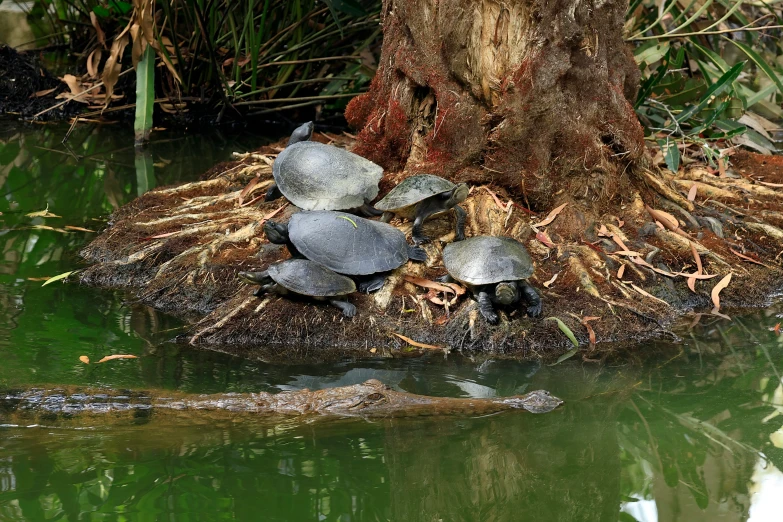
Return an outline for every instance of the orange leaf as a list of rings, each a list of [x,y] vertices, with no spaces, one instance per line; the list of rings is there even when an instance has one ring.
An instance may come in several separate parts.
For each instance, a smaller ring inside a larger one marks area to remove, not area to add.
[[[485,186],[480,187],[482,188],[491,195],[499,209],[503,211],[507,211],[507,207],[503,205],[495,193]]]
[[[90,18],[93,26],[96,30],[98,42],[105,48],[106,46],[105,38],[105,34],[99,24],[97,15],[91,11],[90,14]]]
[[[591,345],[595,345],[596,341],[596,335],[594,329],[590,326],[589,321],[600,320],[600,317],[590,316],[581,318],[581,324],[588,330],[589,340]]]
[[[53,92],[58,88],[56,87],[53,88],[39,91],[38,91],[34,93],[31,97],[40,97],[45,96],[52,93]]]
[[[450,292],[455,295],[461,295],[465,293],[465,288],[459,285],[452,283],[440,283],[422,278],[406,275],[402,278],[407,282],[426,288],[428,288],[444,292]]]
[[[567,205],[567,203],[564,203],[551,211],[544,220],[531,226],[535,229],[537,227],[542,227],[547,225],[553,222],[558,215]]]
[[[653,209],[645,204],[645,208],[650,215],[657,221],[658,221],[665,227],[673,231],[679,229],[679,223],[675,217],[667,212],[659,210]]]
[[[626,268],[626,264],[622,264],[618,270],[617,274],[617,278],[621,280],[623,276]]]
[[[727,287],[731,280],[732,274],[730,273],[719,281],[713,288],[711,292],[712,301],[714,305],[713,313],[718,313],[720,309],[720,293],[723,289]]]
[[[555,246],[552,242],[551,240],[545,232],[540,231],[536,233],[536,237],[539,241],[545,245],[550,248],[554,248]]]
[[[543,286],[547,288],[549,288],[556,280],[559,274],[560,273],[555,273],[550,280],[547,281],[543,283]]]
[[[631,287],[635,290],[642,295],[660,302],[668,306],[672,306],[670,304],[665,301],[652,295],[634,284],[631,284]]]
[[[106,356],[99,360],[98,363],[101,363],[117,359],[134,359],[138,357],[134,355],[114,354],[116,355],[112,355]]]
[[[778,336],[782,335],[781,334],[781,323],[777,323],[772,329],[773,332]]]
[[[90,362],[89,356],[83,355],[79,357],[79,360],[85,364],[89,364]]]
[[[719,177],[724,178],[726,177],[726,166],[724,161],[722,158],[718,158],[717,163],[718,163],[719,173]]]
[[[402,335],[395,332],[390,332],[395,336],[396,336],[412,346],[414,346],[427,349],[431,349],[442,350],[444,347],[422,343],[413,340],[407,337]]]
[[[615,255],[620,255],[632,257],[641,257],[641,254],[638,252],[626,250],[619,250],[611,253]]]
[[[694,182],[690,189],[689,190],[688,194],[687,199],[692,202],[695,201],[697,195],[698,187],[698,183]]]
[[[763,266],[765,266],[765,265],[757,260],[750,257],[739,252],[734,250],[735,249],[730,248],[730,251],[739,257],[750,262]]]
[[[703,270],[701,259],[697,251],[693,242],[690,242],[691,251],[697,266],[697,270],[696,274],[702,274]],[[690,290],[695,293],[695,287],[696,277],[688,277],[687,284]]]
[[[239,200],[238,202],[241,207],[243,203],[245,196],[252,191],[255,186],[257,185],[260,180],[259,176],[254,177],[244,188],[239,195]]]

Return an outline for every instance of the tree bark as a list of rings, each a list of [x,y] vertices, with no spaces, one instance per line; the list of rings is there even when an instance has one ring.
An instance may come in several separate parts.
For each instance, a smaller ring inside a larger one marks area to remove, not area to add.
[[[642,130],[632,106],[639,82],[639,70],[623,40],[624,15],[628,5],[626,1],[592,0],[506,0],[384,0],[382,14],[384,37],[380,65],[369,92],[351,101],[345,115],[350,124],[360,130],[355,151],[389,169],[410,172],[434,172],[456,181],[491,182],[523,197],[534,210],[548,209],[564,195],[590,206],[628,194],[629,167],[648,166]]]

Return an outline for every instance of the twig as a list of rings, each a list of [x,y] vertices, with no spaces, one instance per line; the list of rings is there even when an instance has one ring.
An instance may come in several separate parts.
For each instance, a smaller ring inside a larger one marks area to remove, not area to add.
[[[270,99],[250,101],[236,103],[235,106],[246,106],[267,104],[274,103],[297,102],[336,99],[350,97],[354,97],[362,93],[343,93],[345,94],[325,95],[313,96],[294,98],[290,98]]]

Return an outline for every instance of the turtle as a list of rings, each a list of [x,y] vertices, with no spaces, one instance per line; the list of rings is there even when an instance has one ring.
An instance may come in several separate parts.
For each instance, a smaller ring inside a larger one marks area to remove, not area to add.
[[[490,324],[496,324],[499,320],[492,304],[510,305],[522,299],[527,302],[527,314],[532,317],[538,317],[542,311],[542,303],[539,294],[527,281],[534,271],[533,262],[528,252],[521,243],[509,237],[489,236],[476,236],[462,241],[448,244],[443,250],[443,262],[449,274],[439,279],[443,282],[456,281],[465,284],[472,292],[478,303],[479,311]]]
[[[275,182],[266,193],[266,202],[284,196],[296,206],[305,210],[337,210],[356,209],[369,217],[383,214],[368,204],[378,195],[378,184],[383,174],[383,168],[367,159],[343,149],[310,140],[313,130],[313,122],[307,122],[294,130],[285,149],[278,155],[273,165],[273,175]]]
[[[416,244],[428,243],[431,239],[422,234],[422,224],[430,216],[453,209],[456,215],[456,240],[465,240],[464,230],[466,217],[466,211],[457,204],[466,199],[469,191],[468,187],[465,183],[455,184],[441,177],[429,174],[423,174],[406,178],[389,192],[385,197],[375,204],[375,209],[385,212],[380,220],[387,222],[395,215],[409,219],[414,219],[412,236]]]
[[[270,242],[278,244],[286,244],[292,256],[301,256],[316,262],[335,272],[356,277],[360,291],[369,293],[382,287],[388,273],[409,260],[425,262],[427,258],[426,253],[420,248],[407,243],[403,232],[391,225],[342,212],[330,211],[303,211],[293,215],[286,225],[270,220],[265,223],[264,230]]]
[[[356,286],[353,280],[343,275],[338,274],[319,264],[306,259],[289,259],[269,266],[266,271],[256,272],[239,272],[239,277],[249,282],[261,285],[254,295],[259,296],[269,292],[281,295],[293,294],[307,297],[320,301],[326,301],[341,310],[345,317],[354,317],[357,312],[356,307],[349,302],[336,299],[338,297],[352,293],[356,291]]]

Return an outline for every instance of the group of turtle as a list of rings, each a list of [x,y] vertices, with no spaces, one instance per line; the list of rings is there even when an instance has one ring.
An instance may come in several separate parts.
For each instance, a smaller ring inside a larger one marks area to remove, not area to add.
[[[263,228],[270,242],[287,246],[292,258],[276,263],[263,272],[240,272],[240,278],[261,286],[254,295],[269,293],[302,296],[331,303],[347,317],[356,316],[356,307],[343,298],[357,290],[368,293],[381,289],[389,273],[408,261],[426,262],[427,254],[419,245],[431,241],[423,234],[422,225],[429,216],[452,210],[456,213],[455,241],[444,247],[443,260],[448,274],[439,279],[443,282],[461,282],[469,288],[478,302],[480,312],[490,324],[495,324],[499,320],[493,304],[510,305],[524,299],[527,304],[527,313],[534,317],[541,313],[541,300],[535,289],[525,281],[533,274],[533,261],[522,244],[508,237],[480,236],[465,239],[466,212],[458,204],[466,199],[469,191],[466,184],[456,184],[437,176],[427,174],[408,177],[372,207],[370,203],[378,194],[383,169],[369,160],[340,148],[312,141],[313,123],[309,122],[294,130],[285,149],[278,155],[273,166],[274,184],[266,194],[267,201],[283,196],[302,210],[292,216],[286,224],[268,220]],[[395,216],[413,220],[412,236],[415,246],[407,243],[404,232],[387,223]],[[380,220],[368,219],[380,216]]]

